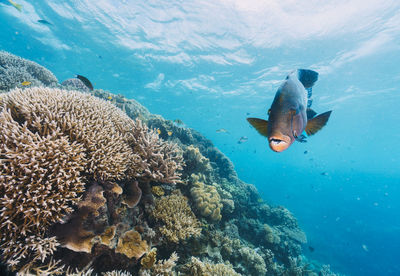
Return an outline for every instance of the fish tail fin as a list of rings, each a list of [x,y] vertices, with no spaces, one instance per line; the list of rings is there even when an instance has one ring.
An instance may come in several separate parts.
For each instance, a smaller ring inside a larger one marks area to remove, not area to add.
[[[320,75],[315,71],[307,69],[299,69],[297,70],[298,74],[298,78],[303,85],[308,91],[309,97],[312,91],[307,89],[311,88],[318,79],[318,75]]]

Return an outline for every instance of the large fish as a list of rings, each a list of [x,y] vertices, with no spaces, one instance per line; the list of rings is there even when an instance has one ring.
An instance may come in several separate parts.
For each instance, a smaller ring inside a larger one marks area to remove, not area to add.
[[[332,111],[329,111],[316,116],[317,113],[310,108],[312,101],[310,98],[312,93],[312,87],[318,78],[318,73],[312,70],[298,69],[289,74],[286,79],[277,91],[271,107],[268,111],[269,119],[265,120],[256,118],[247,118],[248,122],[262,135],[267,137],[271,149],[276,152],[281,152],[287,149],[294,141],[305,142],[305,136],[302,134],[304,130],[308,136],[312,135],[319,131],[327,122]]]

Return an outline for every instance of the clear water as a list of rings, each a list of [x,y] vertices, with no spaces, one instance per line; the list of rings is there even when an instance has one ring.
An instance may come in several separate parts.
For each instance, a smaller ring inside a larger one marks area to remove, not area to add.
[[[304,249],[305,254],[319,262],[331,264],[333,270],[350,275],[400,275],[400,149],[398,143],[400,136],[400,1],[360,0],[297,1],[291,0],[248,0],[134,1],[126,0],[72,1],[14,0],[23,5],[21,13],[5,0],[0,0],[0,49],[35,61],[53,71],[60,81],[80,74],[89,78],[97,88],[106,89],[138,100],[152,111],[172,120],[181,119],[187,126],[199,130],[233,161],[241,179],[256,185],[268,202],[285,206],[295,214],[315,251],[311,253],[306,245]],[[318,112],[333,110],[329,123],[321,132],[310,138],[306,144],[295,144],[285,152],[278,154],[269,149],[265,139],[249,126],[245,119],[249,115],[264,118],[277,88],[288,72],[296,68],[312,68],[321,74],[314,88],[313,108]],[[247,143],[237,143],[241,136],[249,137]],[[54,25],[39,24],[38,19],[45,19]],[[219,128],[225,128],[229,133],[216,133]]]

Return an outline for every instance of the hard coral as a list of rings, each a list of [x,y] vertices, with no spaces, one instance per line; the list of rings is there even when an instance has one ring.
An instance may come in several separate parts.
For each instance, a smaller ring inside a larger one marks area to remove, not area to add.
[[[16,87],[22,87],[21,83],[28,80],[31,84],[33,86],[47,85],[48,86],[52,85],[56,85],[58,82],[57,78],[50,71],[36,63],[32,61],[27,60],[4,51],[0,51],[0,91],[8,91]]]
[[[191,189],[191,194],[196,204],[197,209],[199,210],[202,216],[209,218],[214,221],[219,221],[222,217],[221,212],[223,205],[221,202],[221,199],[217,191],[216,187],[212,186],[213,185],[208,185],[202,182],[193,174],[195,180]]]
[[[62,135],[61,131],[52,124],[48,124],[55,128],[53,132],[45,136],[41,136],[30,130],[27,123],[22,123],[15,120],[8,109],[3,108],[0,114],[0,164],[0,229],[1,247],[3,251],[3,256],[8,263],[17,264],[22,257],[29,257],[31,250],[27,243],[22,255],[13,249],[17,244],[22,247],[28,237],[43,237],[48,226],[58,221],[67,214],[72,212],[72,206],[77,204],[80,195],[85,190],[80,173],[87,163],[83,153],[83,147],[76,143],[72,143]]]
[[[84,94],[79,92],[45,88],[32,88],[23,90],[17,89],[4,96],[2,104],[11,110],[12,117],[21,124],[26,123],[27,128],[37,135],[44,136],[51,135],[57,128],[65,139],[76,142],[83,147],[88,161],[85,171],[92,174],[95,179],[105,179],[110,180],[122,178],[131,162],[135,157],[130,148],[125,141],[123,135],[116,124],[110,119],[119,114],[118,109],[112,105],[102,100],[96,98],[88,94]]]
[[[134,258],[138,259],[145,254],[148,250],[148,246],[146,241],[143,241],[140,235],[137,231],[133,230],[131,230],[126,232],[119,238],[118,243],[116,250],[117,253],[121,253],[125,255],[129,258]]]
[[[183,275],[192,276],[212,276],[216,275],[221,276],[239,276],[242,274],[237,273],[232,267],[230,264],[226,264],[222,263],[215,264],[207,262],[203,262],[197,258],[195,257],[191,257],[191,262],[185,265],[185,267],[186,273]]]
[[[177,145],[160,139],[155,130],[151,130],[144,124],[140,120],[136,119],[135,123],[131,125],[131,132],[127,133],[129,143],[134,150],[135,153],[139,155],[142,161],[143,171],[139,177],[147,180],[173,184],[181,182],[180,177],[183,163],[182,152]]]
[[[160,221],[164,224],[160,229],[161,233],[171,242],[178,243],[179,241],[187,239],[188,237],[200,235],[201,231],[200,224],[190,208],[187,201],[187,198],[179,194],[175,194],[171,195],[162,197],[156,201],[155,207],[152,213],[155,218]]]

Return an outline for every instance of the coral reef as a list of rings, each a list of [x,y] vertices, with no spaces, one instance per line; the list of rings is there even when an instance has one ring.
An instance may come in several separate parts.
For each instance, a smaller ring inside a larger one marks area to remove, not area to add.
[[[31,86],[53,86],[57,85],[58,81],[54,74],[45,68],[38,64],[32,61],[27,60],[4,51],[0,51],[0,92],[6,92],[16,87],[23,87],[22,82],[29,82]]]
[[[256,188],[238,179],[232,163],[208,140],[198,132],[152,114],[137,102],[102,90],[87,91],[75,78],[63,83],[64,90],[49,87],[17,89],[1,94],[0,103],[0,228],[1,259],[10,270],[29,275],[139,275],[143,276],[204,275],[334,275],[327,266],[316,265],[302,256],[302,245],[307,242],[305,234],[299,227],[296,219],[286,208],[271,206],[262,201]],[[9,78],[18,79],[17,68],[11,65],[27,61],[11,56],[16,61],[9,66],[0,67],[0,90],[7,90],[19,84]],[[55,86],[57,80],[42,70],[31,85]],[[23,75],[29,65],[20,67]],[[0,53],[0,58],[9,57],[8,53]]]

